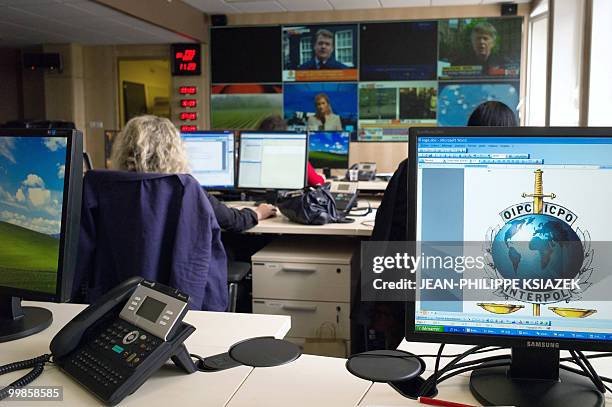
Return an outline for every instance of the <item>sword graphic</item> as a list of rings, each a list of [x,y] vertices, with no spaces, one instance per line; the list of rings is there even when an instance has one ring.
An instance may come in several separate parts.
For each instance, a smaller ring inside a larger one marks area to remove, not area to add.
[[[543,189],[543,172],[540,168],[534,171],[535,177],[534,194],[522,193],[523,198],[529,197],[533,197],[533,214],[543,214],[543,205],[545,197],[549,197],[553,200],[557,196],[553,193],[548,194],[544,194]],[[533,316],[540,316],[540,304],[533,304]]]

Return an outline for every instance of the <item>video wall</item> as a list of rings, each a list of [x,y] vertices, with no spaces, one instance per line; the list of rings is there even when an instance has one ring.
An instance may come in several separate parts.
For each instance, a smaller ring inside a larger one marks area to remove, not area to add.
[[[520,99],[520,70],[522,17],[501,17],[348,24],[267,26],[263,27],[216,27],[211,29],[211,128],[221,130],[256,130],[263,119],[272,115],[283,116],[292,130],[349,132],[353,141],[406,141],[409,126],[464,126],[475,107],[484,101],[497,100],[506,104],[517,113]]]

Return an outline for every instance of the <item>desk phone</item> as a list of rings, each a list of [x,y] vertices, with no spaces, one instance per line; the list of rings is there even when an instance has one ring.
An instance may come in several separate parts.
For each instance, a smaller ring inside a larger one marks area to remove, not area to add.
[[[196,369],[183,343],[196,329],[192,326],[181,321],[187,312],[188,296],[174,289],[138,278],[133,278],[123,283],[103,296],[96,304],[91,305],[73,319],[56,335],[50,346],[54,362],[65,373],[107,404],[114,405],[136,390],[169,359],[188,373],[193,373]]]

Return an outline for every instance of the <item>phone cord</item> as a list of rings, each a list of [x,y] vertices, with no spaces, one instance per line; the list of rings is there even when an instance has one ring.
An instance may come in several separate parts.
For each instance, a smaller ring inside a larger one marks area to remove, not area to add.
[[[20,378],[9,385],[0,390],[0,401],[6,398],[11,394],[10,390],[23,387],[29,384],[42,374],[45,364],[50,361],[52,354],[45,354],[32,359],[24,360],[0,366],[0,375],[2,375],[16,371],[25,369],[32,368],[30,372]]]

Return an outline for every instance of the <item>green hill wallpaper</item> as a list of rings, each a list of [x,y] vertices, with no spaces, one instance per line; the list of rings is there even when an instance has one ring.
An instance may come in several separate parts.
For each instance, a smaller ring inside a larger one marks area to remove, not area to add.
[[[59,244],[59,239],[5,222],[0,221],[0,270],[0,285],[52,293],[56,292],[56,275],[58,262]]]

